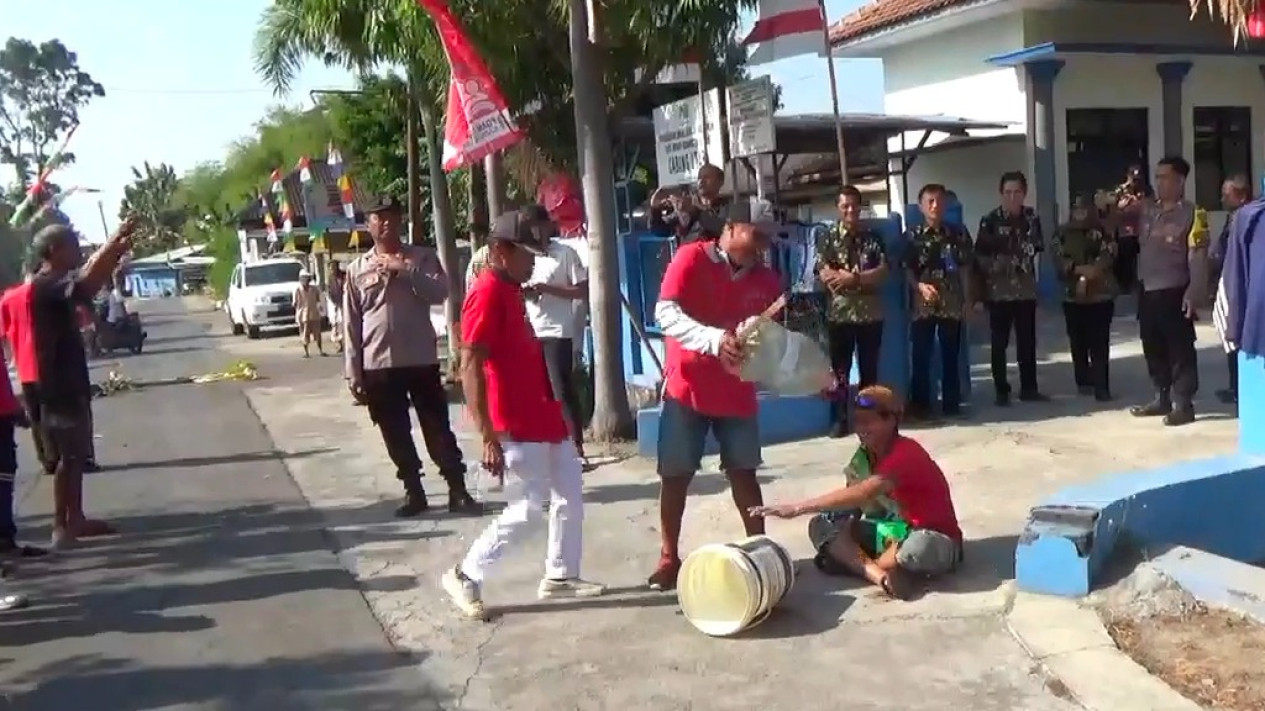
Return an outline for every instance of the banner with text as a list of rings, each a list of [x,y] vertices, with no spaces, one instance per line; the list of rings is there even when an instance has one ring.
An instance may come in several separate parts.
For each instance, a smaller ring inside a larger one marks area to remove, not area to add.
[[[775,103],[773,83],[768,75],[750,81],[739,83],[728,88],[727,115],[729,131],[729,150],[731,158],[745,157],[776,152],[774,120]]]
[[[718,89],[711,89],[700,96],[696,95],[656,108],[653,114],[656,148],[656,158],[659,187],[694,183],[699,167],[705,163],[721,166],[726,162],[724,134],[721,123],[721,97]]]

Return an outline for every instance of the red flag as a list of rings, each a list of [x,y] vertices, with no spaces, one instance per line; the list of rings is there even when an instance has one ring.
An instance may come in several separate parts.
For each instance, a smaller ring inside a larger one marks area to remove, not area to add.
[[[523,133],[513,120],[505,100],[488,69],[451,12],[444,0],[417,0],[420,6],[428,12],[434,21],[450,65],[451,76],[444,135],[443,166],[447,172],[476,162],[488,155],[508,148],[523,138]]]

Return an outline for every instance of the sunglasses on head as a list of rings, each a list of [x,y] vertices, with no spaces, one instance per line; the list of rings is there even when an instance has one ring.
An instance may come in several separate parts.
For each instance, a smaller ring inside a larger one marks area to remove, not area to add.
[[[892,414],[879,400],[868,395],[864,394],[859,394],[854,401],[856,409],[860,410],[873,411],[880,415],[885,416]]]

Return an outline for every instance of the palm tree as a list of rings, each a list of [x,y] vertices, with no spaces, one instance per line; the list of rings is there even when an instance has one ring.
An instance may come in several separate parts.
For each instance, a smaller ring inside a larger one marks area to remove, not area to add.
[[[590,206],[590,232],[595,270],[591,283],[595,341],[595,411],[591,429],[599,440],[622,436],[631,430],[632,419],[625,387],[620,340],[619,291],[610,166],[613,162],[606,118],[625,115],[662,67],[678,63],[688,52],[702,48],[712,57],[725,58],[741,11],[754,5],[754,0],[603,0],[599,32],[589,39],[587,17],[582,0],[449,0],[450,7],[482,54],[511,107],[524,124],[530,139],[512,149],[507,162],[530,192],[538,181],[530,178],[547,170],[574,168],[582,151],[586,154],[585,203]],[[416,0],[274,0],[263,16],[256,36],[256,68],[275,88],[284,92],[307,58],[366,74],[377,66],[405,66],[433,116],[443,111],[436,99],[447,96],[448,66],[441,44]],[[578,45],[591,76],[573,83],[573,51]],[[582,45],[573,44],[570,21],[580,21],[585,33]],[[573,131],[572,116],[581,119],[583,146]]]
[[[146,162],[140,167],[132,167],[133,182],[124,188],[124,196],[119,207],[119,216],[121,220],[130,215],[134,215],[140,220],[136,232],[138,239],[137,254],[152,254],[171,250],[184,242],[184,228],[188,213],[176,204],[176,194],[179,188],[179,179],[173,167],[165,163],[154,166]]]
[[[1252,14],[1264,10],[1258,0],[1189,0],[1192,18],[1204,10],[1214,20],[1220,19],[1230,28],[1233,38],[1237,42],[1247,37],[1248,22]]]

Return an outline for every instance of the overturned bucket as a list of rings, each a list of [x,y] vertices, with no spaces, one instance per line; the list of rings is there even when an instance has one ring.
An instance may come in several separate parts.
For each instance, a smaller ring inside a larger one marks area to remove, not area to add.
[[[755,536],[735,543],[706,545],[691,553],[682,564],[677,583],[678,601],[687,620],[706,635],[720,637],[733,635],[750,628],[765,620],[794,584],[794,564],[784,548],[766,536]]]

